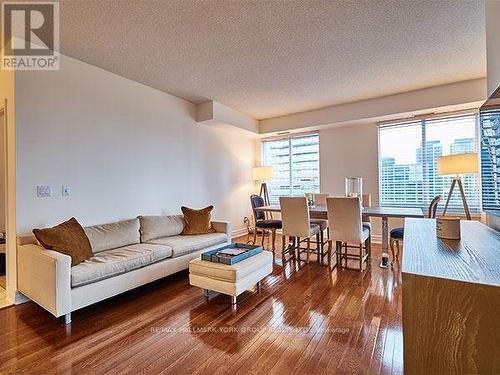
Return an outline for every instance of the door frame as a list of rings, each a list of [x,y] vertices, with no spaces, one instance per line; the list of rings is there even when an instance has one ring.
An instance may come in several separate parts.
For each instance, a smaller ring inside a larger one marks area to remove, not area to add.
[[[13,123],[9,128],[10,115],[8,106],[12,105],[6,97],[0,104],[0,110],[3,114],[3,127],[2,131],[4,138],[4,152],[5,172],[2,178],[5,185],[5,196],[0,198],[4,200],[5,208],[6,254],[6,290],[7,300],[10,305],[16,303],[17,275],[17,268],[16,215],[15,216],[16,205],[15,194],[16,196],[15,172],[15,131]]]

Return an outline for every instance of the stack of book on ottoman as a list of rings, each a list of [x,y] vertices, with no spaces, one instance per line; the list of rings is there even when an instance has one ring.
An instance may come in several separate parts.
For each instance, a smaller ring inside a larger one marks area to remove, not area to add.
[[[250,245],[246,244],[234,243],[235,244],[228,245],[221,248],[209,251],[202,254],[201,257],[202,260],[230,265],[235,264],[239,262],[257,254],[261,253],[263,250],[261,246]]]

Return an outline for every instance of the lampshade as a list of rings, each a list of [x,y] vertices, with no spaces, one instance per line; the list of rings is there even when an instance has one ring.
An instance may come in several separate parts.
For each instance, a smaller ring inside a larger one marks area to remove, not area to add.
[[[455,175],[477,173],[478,171],[478,160],[477,153],[469,153],[465,154],[460,154],[444,156],[439,157],[437,162],[438,170],[438,174],[442,176],[445,175]]]
[[[254,181],[259,181],[271,179],[273,175],[273,168],[270,166],[262,166],[258,167],[254,167],[252,170],[252,176]]]

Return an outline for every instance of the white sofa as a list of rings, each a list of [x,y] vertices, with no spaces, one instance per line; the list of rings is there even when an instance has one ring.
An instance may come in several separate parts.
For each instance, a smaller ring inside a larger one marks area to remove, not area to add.
[[[19,291],[57,317],[64,316],[66,323],[71,322],[71,312],[182,270],[187,269],[190,261],[200,256],[202,252],[231,243],[231,233],[229,224],[225,222],[212,222],[216,232],[202,235],[181,235],[185,223],[181,214],[173,216],[142,216],[129,220],[84,228],[92,246],[93,257],[71,268],[71,258],[67,255],[43,248],[33,239],[27,242],[22,240],[18,250],[18,287]]]

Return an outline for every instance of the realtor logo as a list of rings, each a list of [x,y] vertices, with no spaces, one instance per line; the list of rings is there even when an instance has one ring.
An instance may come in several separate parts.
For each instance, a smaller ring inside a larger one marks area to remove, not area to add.
[[[2,33],[3,37],[2,44],[1,68],[5,70],[59,70],[59,6],[58,2],[2,2]]]

